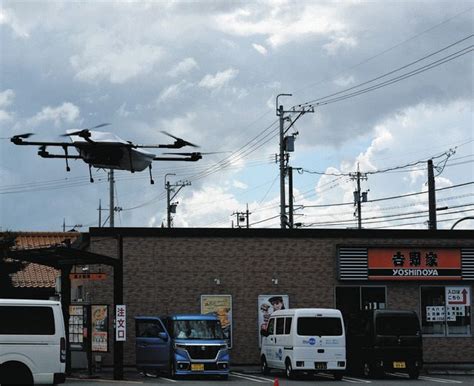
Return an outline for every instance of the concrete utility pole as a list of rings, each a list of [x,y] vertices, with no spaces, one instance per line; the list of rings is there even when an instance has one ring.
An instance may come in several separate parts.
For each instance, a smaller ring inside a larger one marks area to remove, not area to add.
[[[109,225],[112,229],[114,226],[114,173],[113,169],[110,169],[109,174]]]
[[[356,213],[353,214],[357,216],[358,222],[358,229],[362,229],[361,207],[361,203],[367,201],[367,192],[361,192],[361,188],[360,183],[361,179],[363,180],[367,180],[367,173],[361,173],[359,169],[359,163],[358,165],[356,173],[350,173],[351,178],[357,180],[357,189],[354,193],[354,206],[358,206],[357,207]]]
[[[429,216],[428,229],[437,230],[436,204],[435,183],[433,165],[433,160],[427,160],[428,168],[428,188],[429,210]]]
[[[293,197],[293,169],[292,167],[288,167],[288,175],[289,195],[288,199],[289,201],[289,227],[292,229],[294,226],[294,218]]]
[[[291,136],[289,137],[285,137],[286,133],[302,115],[309,112],[314,113],[314,106],[303,107],[299,107],[299,109],[292,108],[291,110],[284,110],[283,106],[278,104],[278,100],[280,96],[292,96],[292,94],[279,94],[276,98],[276,114],[279,118],[279,137],[280,141],[279,146],[279,159],[280,181],[280,223],[281,229],[285,229],[289,225],[289,221],[286,212],[285,183],[285,179],[287,168],[286,168],[289,158],[288,151],[294,151],[288,149],[289,138],[295,138]],[[284,125],[285,120],[290,120],[289,116],[284,115],[288,113],[298,114],[296,118],[292,122],[285,130]],[[290,144],[293,144],[292,140]]]
[[[236,220],[237,228],[241,228],[240,223],[244,221],[246,221],[246,227],[248,230],[249,226],[249,216],[251,213],[248,208],[248,204],[247,203],[246,212],[235,212],[231,215],[235,216],[234,215],[236,216]],[[233,224],[234,224],[232,221],[232,228],[234,227]]]
[[[176,207],[178,203],[171,203],[171,199],[172,201],[183,187],[191,185],[189,181],[178,182],[174,184],[170,184],[170,182],[166,180],[168,175],[177,175],[173,173],[167,173],[165,176],[165,188],[167,192],[167,228],[171,228],[172,224],[172,220],[171,213],[176,213]],[[175,192],[174,188],[178,188]],[[175,194],[171,195],[172,191]]]

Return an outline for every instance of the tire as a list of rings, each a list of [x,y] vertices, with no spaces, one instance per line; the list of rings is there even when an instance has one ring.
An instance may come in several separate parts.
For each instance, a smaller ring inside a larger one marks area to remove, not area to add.
[[[262,356],[261,359],[261,371],[263,375],[268,375],[270,372],[270,368],[268,366],[265,356]]]
[[[366,361],[365,360],[362,364],[362,375],[366,378],[373,378],[374,376],[374,371],[373,366],[370,362]]]
[[[29,385],[33,385],[33,377],[31,372],[28,367],[21,363],[17,362],[11,362],[5,364],[0,367],[0,384],[5,385],[13,385],[18,384]]]
[[[285,362],[285,373],[287,378],[290,379],[295,379],[295,372],[292,367],[291,360],[289,359],[288,358]]]
[[[409,370],[408,374],[410,379],[414,379],[414,380],[419,378],[420,373],[419,369],[412,369],[410,370]]]
[[[337,372],[333,374],[334,379],[338,381],[339,381],[343,379],[343,373],[341,372]]]

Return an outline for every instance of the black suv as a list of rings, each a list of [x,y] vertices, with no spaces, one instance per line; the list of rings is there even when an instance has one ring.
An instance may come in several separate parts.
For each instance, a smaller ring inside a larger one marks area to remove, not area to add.
[[[416,313],[412,311],[388,310],[371,310],[349,315],[346,319],[347,329],[347,357],[349,369],[368,377],[381,377],[385,371],[406,372],[411,379],[418,379],[422,365],[422,339],[419,319]]]

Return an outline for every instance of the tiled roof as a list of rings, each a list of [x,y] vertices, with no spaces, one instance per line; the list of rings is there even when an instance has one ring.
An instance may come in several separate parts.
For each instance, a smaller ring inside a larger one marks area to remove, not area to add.
[[[55,278],[60,276],[60,271],[48,266],[35,263],[27,263],[24,269],[11,275],[13,286],[21,288],[55,288]],[[69,239],[71,244],[80,237],[80,233],[76,232],[25,232],[16,234],[15,249],[23,249],[45,248],[63,244],[64,240]]]

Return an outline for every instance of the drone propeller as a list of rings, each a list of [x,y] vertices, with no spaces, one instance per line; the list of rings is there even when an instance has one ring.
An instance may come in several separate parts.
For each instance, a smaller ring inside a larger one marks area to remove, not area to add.
[[[11,138],[14,139],[26,139],[34,135],[34,133],[25,133],[23,134],[15,135]]]
[[[80,136],[84,138],[89,138],[90,136],[90,130],[91,130],[109,125],[111,124],[109,123],[103,123],[92,127],[64,134],[60,135],[64,137],[70,136],[74,136],[75,135]]]
[[[195,148],[199,147],[199,146],[184,140],[169,133],[165,131],[160,131],[164,134],[175,139],[176,140],[176,144],[180,147],[188,146],[197,147]]]

